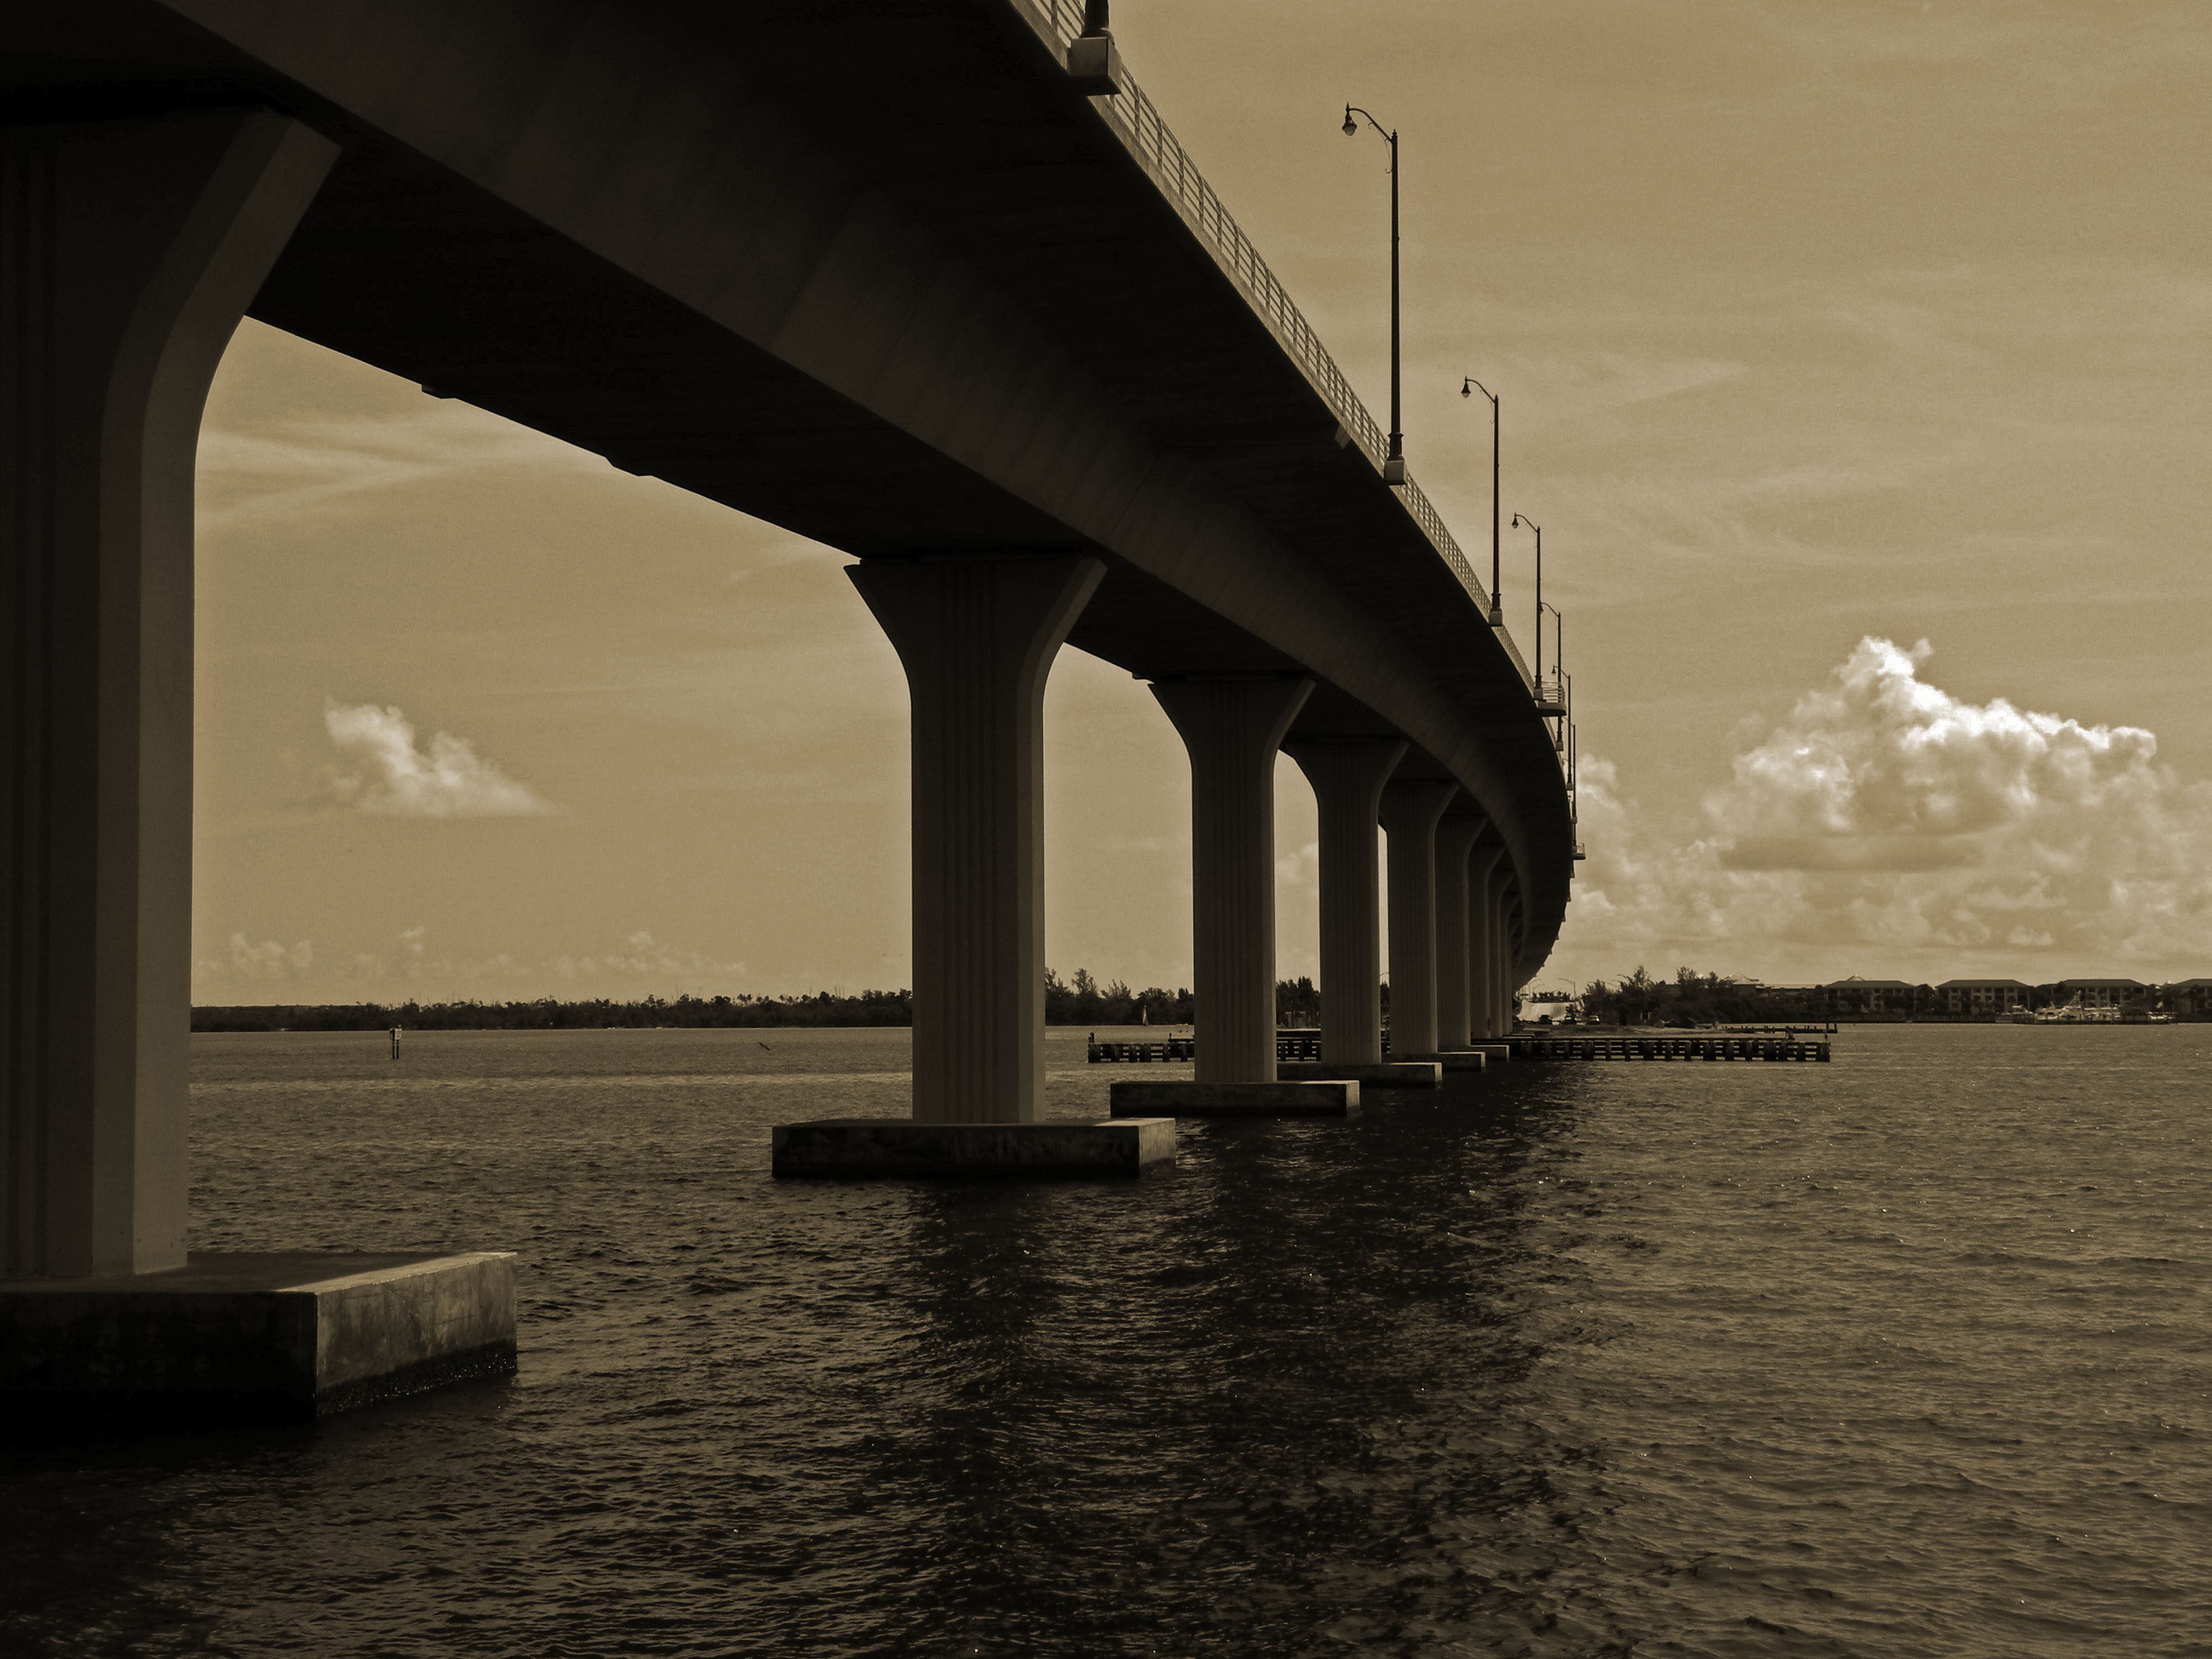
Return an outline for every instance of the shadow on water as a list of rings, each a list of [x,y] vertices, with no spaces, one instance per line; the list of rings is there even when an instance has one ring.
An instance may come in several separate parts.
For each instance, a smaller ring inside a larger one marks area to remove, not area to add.
[[[0,1441],[0,1653],[69,1655],[228,1654],[243,1651],[236,1595],[212,1583],[208,1558],[275,1521],[289,1528],[262,1530],[265,1589],[339,1583],[364,1572],[392,1580],[410,1548],[427,1543],[441,1518],[422,1492],[471,1486],[488,1430],[512,1403],[513,1384],[500,1379],[369,1407],[325,1423],[196,1430],[11,1423]],[[380,1558],[367,1563],[323,1528],[316,1509],[343,1486],[346,1534]]]
[[[408,1104],[350,1106],[358,1145],[324,1132],[316,1168],[372,1204],[420,1206],[424,1243],[495,1235],[525,1238],[526,1346],[519,1383],[404,1402],[315,1428],[2,1449],[0,1644],[12,1654],[1004,1654],[1254,1655],[1621,1650],[1604,1618],[1577,1613],[1584,1586],[1601,1582],[1582,1534],[1600,1483],[1593,1451],[1562,1440],[1547,1367],[1567,1346],[1598,1340],[1567,1245],[1604,1220],[1571,1189],[1580,1111],[1572,1074],[1545,1081],[1531,1070],[1378,1099],[1350,1121],[1184,1124],[1180,1170],[1136,1183],[783,1183],[726,1164],[734,1131],[711,1103],[644,1095],[619,1135],[536,1133],[434,1186],[451,1142],[388,1178]],[[234,1197],[216,1180],[210,1209],[265,1207],[259,1171]],[[239,1117],[222,1133],[269,1137],[274,1118]],[[305,1210],[288,1227],[332,1225]]]
[[[1527,1623],[1529,1581],[1573,1541],[1552,1474],[1557,1462],[1589,1455],[1551,1442],[1527,1407],[1531,1375],[1545,1358],[1554,1263],[1531,1235],[1532,1163],[1572,1124],[1571,1109],[1507,1085],[1467,1081],[1439,1097],[1389,1097],[1351,1123],[1185,1123],[1181,1170],[1138,1188],[939,1187],[915,1190],[911,1242],[898,1270],[920,1321],[899,1366],[901,1405],[846,1445],[840,1480],[875,1522],[868,1584],[826,1559],[789,1590],[817,1610],[809,1632],[824,1651],[1238,1653],[1413,1651]]]

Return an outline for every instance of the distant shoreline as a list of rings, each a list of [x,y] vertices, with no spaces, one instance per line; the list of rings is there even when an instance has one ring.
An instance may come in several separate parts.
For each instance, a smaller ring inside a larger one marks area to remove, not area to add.
[[[909,1027],[913,1022],[910,992],[869,990],[851,997],[826,994],[793,999],[711,998],[648,999],[626,1003],[609,1000],[484,1003],[194,1006],[191,1029],[197,1033],[293,1031],[386,1031],[396,1026],[410,1030],[738,1029],[823,1027]]]
[[[868,989],[851,997],[829,993],[787,998],[681,996],[674,1000],[501,1002],[199,1005],[191,1009],[191,1030],[203,1034],[290,1031],[494,1030],[868,1028],[910,1028],[913,1023],[912,993]],[[1189,1026],[1194,1013],[1188,990],[1131,992],[1119,984],[1099,988],[1082,975],[1079,989],[1052,981],[1046,995],[1046,1024],[1055,1026]]]

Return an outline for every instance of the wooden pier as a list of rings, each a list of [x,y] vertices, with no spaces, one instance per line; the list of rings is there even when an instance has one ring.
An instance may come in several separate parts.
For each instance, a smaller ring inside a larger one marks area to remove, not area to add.
[[[1088,1063],[1188,1063],[1194,1060],[1195,1036],[1172,1037],[1156,1042],[1101,1042],[1093,1036],[1086,1047]]]
[[[1512,1060],[1534,1061],[1751,1061],[1827,1063],[1830,1060],[1831,1029],[1735,1031],[1670,1031],[1616,1028],[1588,1033],[1516,1034],[1504,1042]],[[1100,1041],[1094,1035],[1087,1046],[1089,1063],[1188,1063],[1195,1058],[1194,1035],[1149,1042]],[[1320,1060],[1320,1033],[1291,1028],[1277,1033],[1277,1059],[1281,1061]]]
[[[1088,1063],[1188,1063],[1195,1058],[1195,1034],[1147,1042],[1101,1041],[1093,1035],[1087,1044]],[[1319,1060],[1319,1031],[1292,1029],[1278,1031],[1275,1055],[1279,1060]]]
[[[1830,1039],[1827,1034],[1693,1032],[1663,1035],[1624,1031],[1618,1034],[1517,1036],[1509,1040],[1515,1060],[1542,1061],[1727,1060],[1826,1063],[1830,1060]]]

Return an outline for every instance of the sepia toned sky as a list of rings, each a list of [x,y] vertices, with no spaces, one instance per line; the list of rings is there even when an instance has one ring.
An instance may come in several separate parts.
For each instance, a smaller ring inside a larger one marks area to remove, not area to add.
[[[1480,561],[1490,519],[1487,405],[1455,395],[1470,372],[1504,398],[1504,505],[1546,526],[1546,597],[1563,609],[1584,756],[1583,875],[1545,985],[1684,964],[1772,978],[2212,975],[2212,583],[2205,523],[2212,429],[2212,18],[2195,5],[1678,3],[1119,0],[1113,18],[1127,62],[1368,399],[1387,404],[1387,181],[1382,142],[1340,131],[1348,99],[1402,135],[1407,451],[1414,471]],[[196,998],[206,1002],[773,991],[908,984],[904,685],[895,658],[842,574],[843,556],[249,322],[219,375],[202,445]],[[1188,981],[1188,781],[1178,742],[1141,684],[1067,651],[1048,693],[1048,957],[1139,985]],[[1314,969],[1311,797],[1287,764],[1279,776],[1282,971]],[[1533,603],[1530,539],[1507,531],[1505,604],[1525,650]]]

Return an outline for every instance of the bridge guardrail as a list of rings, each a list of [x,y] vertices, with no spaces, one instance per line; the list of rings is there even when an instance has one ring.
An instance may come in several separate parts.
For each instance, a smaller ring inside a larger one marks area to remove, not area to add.
[[[1281,284],[1165,124],[1155,106],[1125,70],[1120,94],[1094,98],[1091,101],[1178,204],[1291,353],[1311,376],[1348,435],[1380,471],[1387,437]],[[1490,596],[1439,514],[1409,474],[1400,493],[1407,509],[1486,615]],[[1083,0],[1030,0],[1058,33],[1061,54],[1084,33]],[[1508,630],[1501,625],[1494,629],[1524,685],[1533,687],[1532,676]]]

